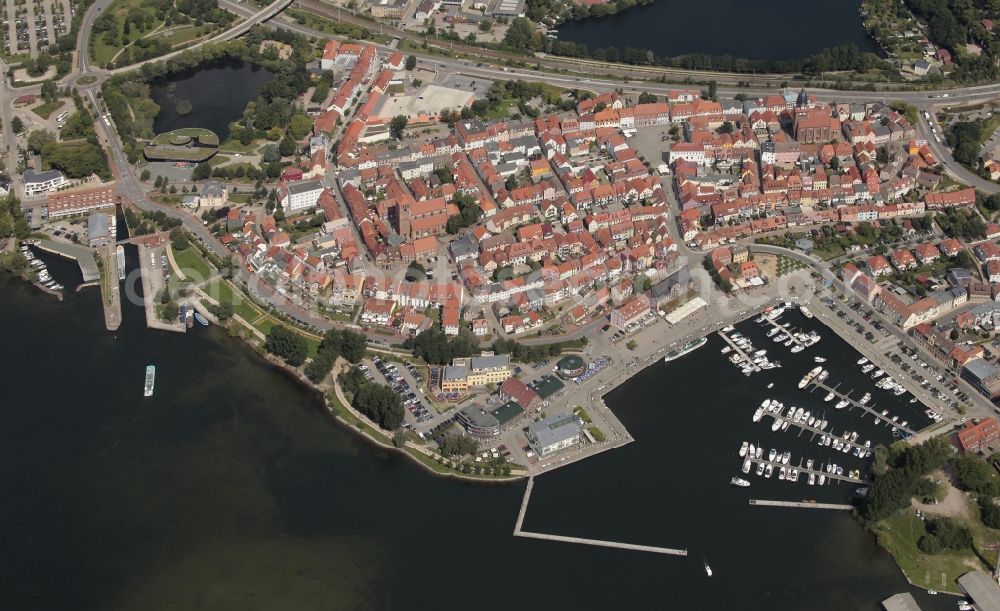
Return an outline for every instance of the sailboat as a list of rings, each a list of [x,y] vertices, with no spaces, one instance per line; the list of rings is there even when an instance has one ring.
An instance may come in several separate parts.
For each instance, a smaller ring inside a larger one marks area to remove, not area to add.
[[[704,565],[704,566],[706,573],[708,577],[711,577],[713,574],[712,570],[709,564],[705,560]]]

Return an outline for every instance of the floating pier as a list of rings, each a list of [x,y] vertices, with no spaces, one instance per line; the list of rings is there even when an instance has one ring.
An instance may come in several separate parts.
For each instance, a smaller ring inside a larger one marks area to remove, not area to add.
[[[876,420],[880,420],[910,435],[915,434],[915,431],[896,422],[889,416],[885,416],[871,406],[864,405],[835,389],[840,386],[834,387],[829,386],[823,382],[813,380],[807,387],[819,388],[834,394],[838,398],[848,401],[849,406],[844,409],[850,410],[856,407],[874,416]]]
[[[803,501],[799,502],[771,500],[749,499],[749,504],[757,506],[767,506],[793,508],[804,508],[848,511],[854,508],[851,505],[845,504],[821,503],[813,501]]]
[[[789,423],[791,426],[798,427],[804,431],[812,433],[809,441],[813,441],[817,435],[825,435],[848,445],[853,449],[859,449],[871,452],[873,448],[844,439],[842,435],[838,436],[831,432],[807,424],[807,422],[796,422],[773,412],[765,412],[763,416],[768,416],[774,419],[780,418]],[[839,450],[833,450],[831,446],[831,451],[842,452]],[[781,432],[781,428],[774,433]]]
[[[811,473],[817,476],[823,475],[829,480],[838,480],[863,485],[871,485],[870,481],[865,480],[844,475],[839,475],[821,470],[811,469],[801,465],[785,464],[778,461],[770,461],[764,458],[758,459],[754,458],[750,458],[752,464],[758,464],[771,465],[773,469],[777,470],[783,467],[787,470],[792,469],[798,469],[800,476],[800,480],[803,474],[807,475]],[[775,479],[778,476],[774,475]],[[794,481],[791,483],[798,483]]]
[[[765,318],[765,322],[770,324],[775,328],[779,329],[779,333],[775,333],[774,338],[782,333],[786,334],[789,338],[782,342],[782,344],[789,339],[791,339],[794,345],[801,346],[803,349],[807,347],[798,339],[794,335],[795,332],[772,319],[768,317],[769,318]],[[773,337],[768,337],[769,340],[773,341]]]
[[[517,537],[597,546],[628,550],[679,556],[688,556],[687,549],[678,549],[593,539],[522,531],[522,526],[533,487],[534,477],[529,477],[513,534]]]

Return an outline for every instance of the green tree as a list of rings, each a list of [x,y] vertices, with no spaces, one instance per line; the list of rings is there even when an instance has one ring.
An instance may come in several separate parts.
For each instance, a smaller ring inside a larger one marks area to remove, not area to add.
[[[304,362],[308,352],[308,348],[305,338],[298,333],[282,325],[274,325],[265,340],[265,350],[281,358],[287,363],[296,367]]]
[[[140,176],[140,180],[144,182],[149,180],[148,179],[150,178],[151,174],[150,170],[148,168],[144,168],[141,173]]]
[[[18,134],[22,132],[24,128],[23,122],[19,117],[15,116],[11,122],[11,127],[14,133]]]
[[[398,139],[402,139],[404,131],[408,123],[407,117],[403,115],[398,115],[393,117],[390,124],[390,130],[394,137]]]
[[[178,251],[186,249],[190,246],[190,240],[186,231],[179,228],[175,228],[170,232],[171,248]]]
[[[279,152],[284,158],[292,155],[297,151],[297,144],[295,139],[290,134],[286,134],[281,140],[279,144]]]
[[[191,177],[193,181],[201,181],[210,178],[212,172],[212,168],[210,164],[206,162],[201,162],[193,169]]]
[[[307,115],[299,113],[292,116],[289,127],[289,130],[295,140],[299,140],[305,137],[312,129],[312,122]]]
[[[406,58],[405,65],[405,70],[412,71],[416,67],[417,63],[417,57],[411,54]]]

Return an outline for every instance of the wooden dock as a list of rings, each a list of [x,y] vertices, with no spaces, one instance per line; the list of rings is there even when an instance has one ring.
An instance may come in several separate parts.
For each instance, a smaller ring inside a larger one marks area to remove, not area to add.
[[[523,523],[531,493],[533,489],[534,477],[529,477],[513,534],[518,537],[560,542],[598,546],[619,549],[678,556],[688,556],[687,549],[674,549],[662,547],[611,541],[531,532],[522,530]]]
[[[838,391],[839,385],[836,387],[832,387],[823,382],[814,380],[806,387],[818,388],[832,393],[838,398],[848,401],[849,405],[845,409],[850,410],[856,407],[872,415],[876,420],[880,420],[892,427],[895,427],[909,435],[915,434],[915,431],[896,422],[888,415],[882,415],[881,411],[876,411],[873,406],[863,405],[849,396]]]
[[[803,501],[799,502],[755,499],[749,499],[749,505],[794,508],[804,508],[848,511],[854,508],[851,505],[845,504],[821,503],[813,501]]]

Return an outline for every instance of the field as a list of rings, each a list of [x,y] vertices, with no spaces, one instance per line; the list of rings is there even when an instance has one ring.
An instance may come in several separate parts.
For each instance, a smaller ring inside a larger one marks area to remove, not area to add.
[[[941,591],[958,593],[956,581],[959,576],[971,570],[978,569],[980,565],[971,551],[960,552],[951,551],[930,555],[925,554],[918,549],[916,543],[925,532],[924,524],[915,514],[913,510],[907,510],[882,522],[877,530],[880,543],[889,550],[895,560],[908,579],[917,586]]]

